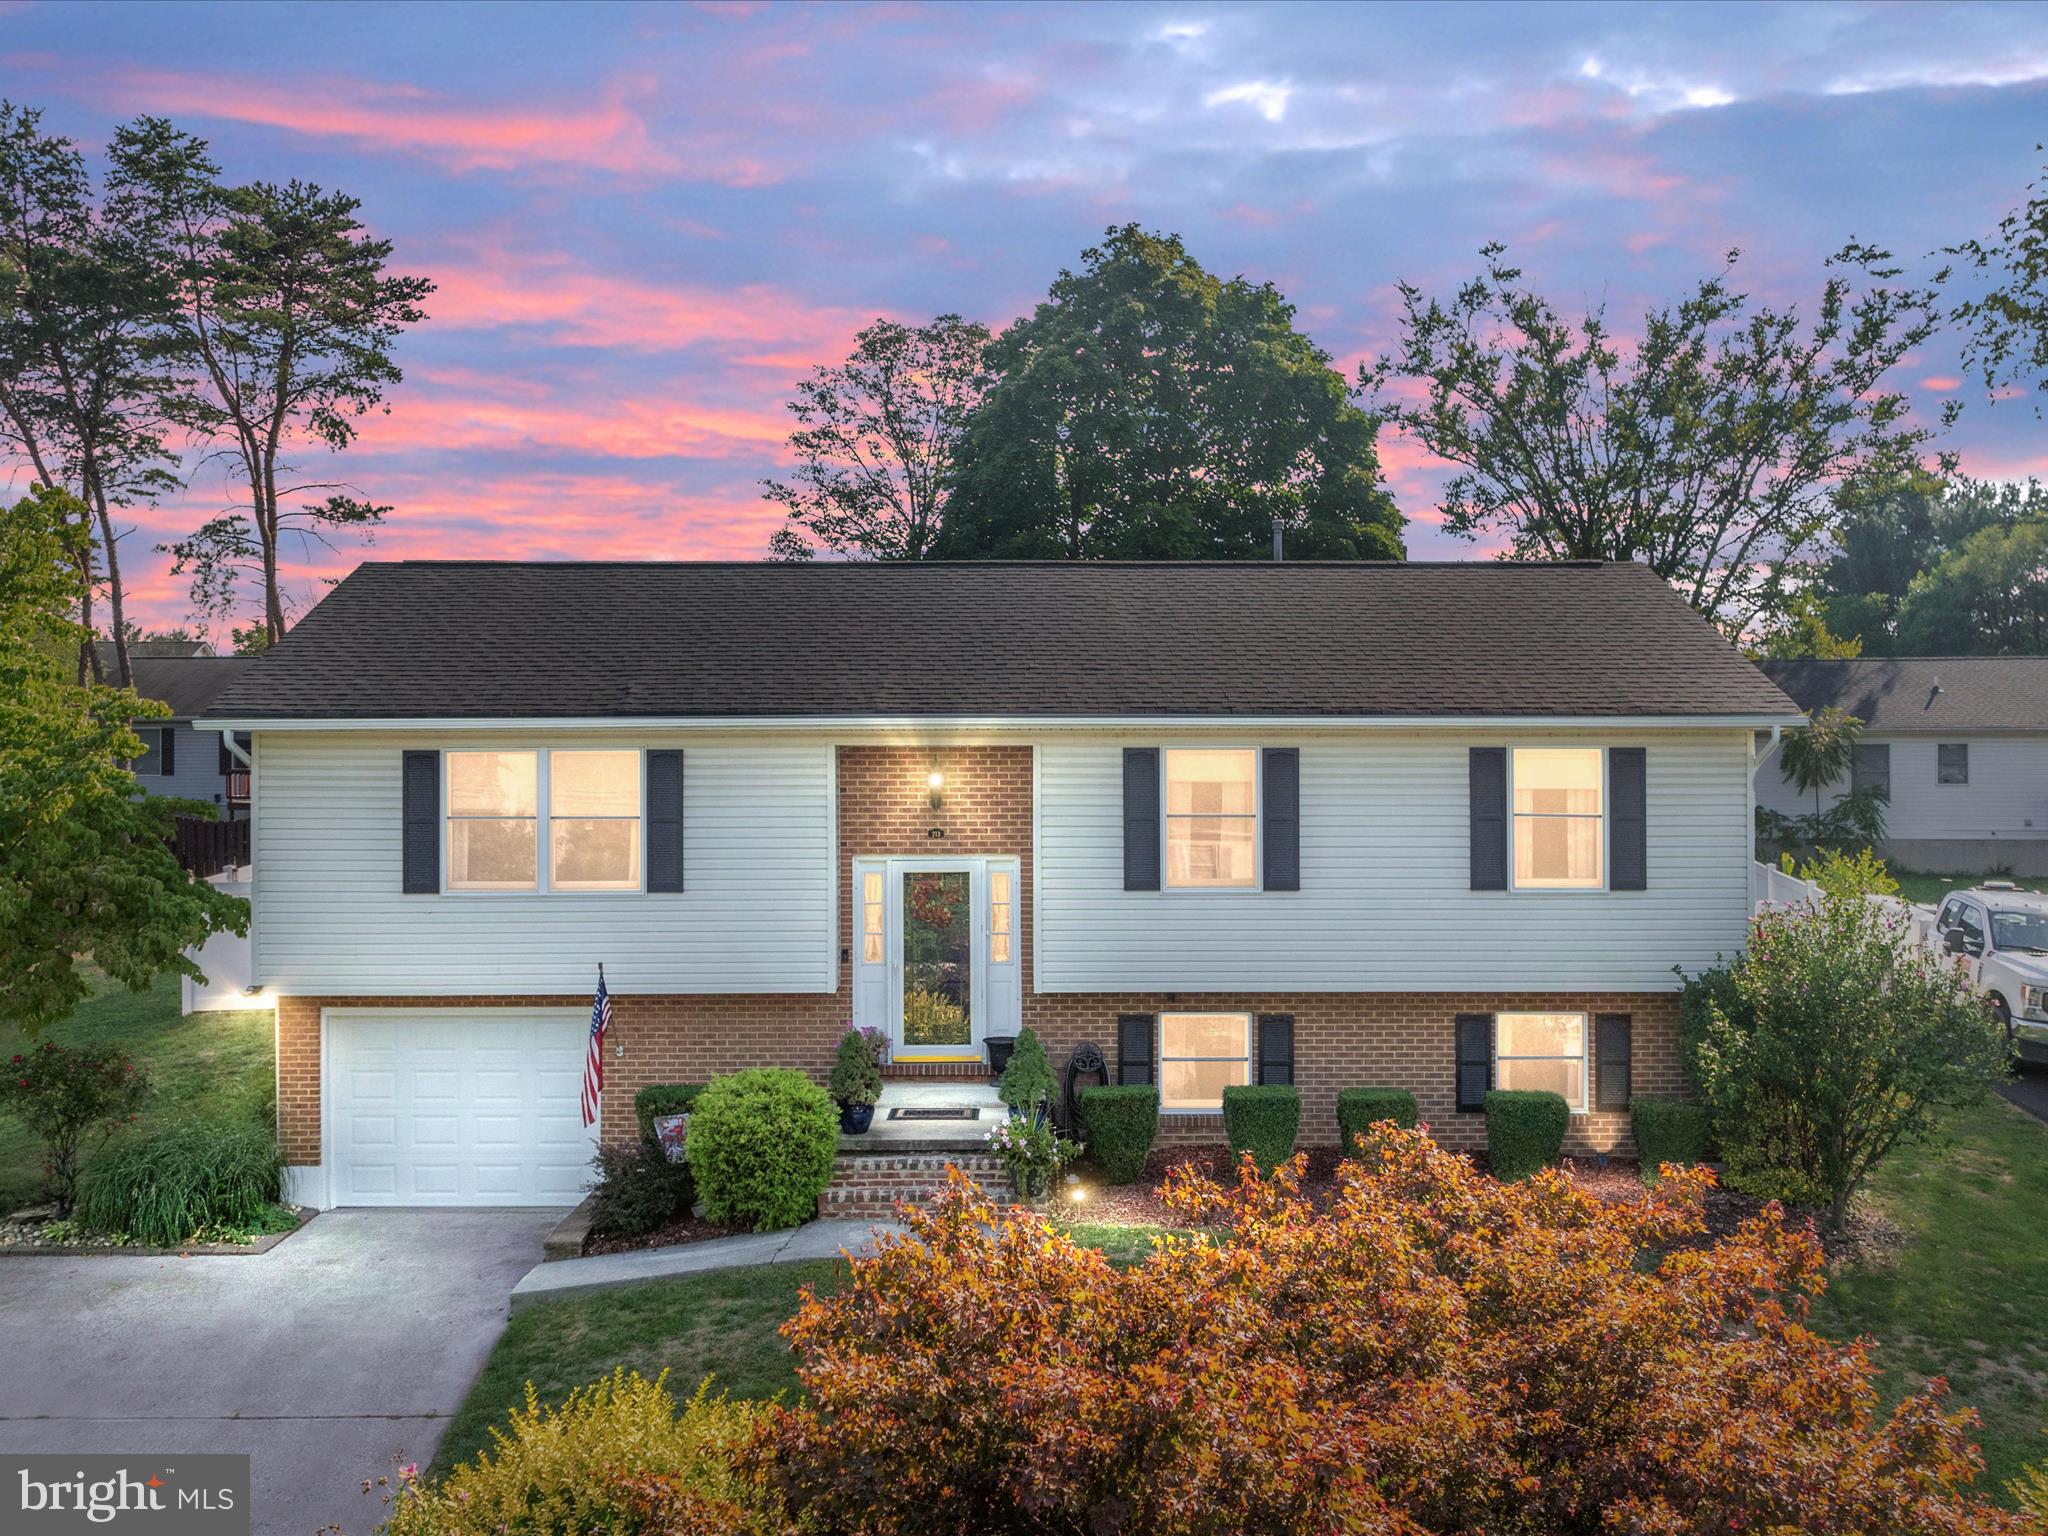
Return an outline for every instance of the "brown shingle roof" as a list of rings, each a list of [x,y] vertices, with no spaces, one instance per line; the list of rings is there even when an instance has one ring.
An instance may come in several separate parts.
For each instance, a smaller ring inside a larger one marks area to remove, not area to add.
[[[741,564],[405,562],[361,565],[216,703],[217,718],[1092,716],[1790,715],[1787,699],[1647,568],[1624,564],[1179,563]]]
[[[1837,707],[1861,719],[1871,731],[2048,731],[2048,657],[1915,657],[1760,662],[1761,669],[1805,710]]]
[[[245,656],[188,655],[184,656],[132,654],[131,662],[135,691],[145,697],[161,701],[170,707],[174,719],[191,719],[206,712],[232,681],[248,672],[256,658]]]

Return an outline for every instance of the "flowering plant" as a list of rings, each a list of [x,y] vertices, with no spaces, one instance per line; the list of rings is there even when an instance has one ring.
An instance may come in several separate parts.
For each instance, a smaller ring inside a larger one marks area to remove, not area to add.
[[[128,1054],[116,1048],[71,1048],[47,1040],[32,1051],[13,1055],[0,1082],[0,1107],[9,1108],[45,1145],[45,1167],[61,1218],[70,1215],[75,1199],[79,1172],[84,1162],[101,1148],[119,1125],[132,1123],[150,1092],[146,1076]]]
[[[849,1020],[846,1026],[846,1033],[858,1036],[866,1042],[877,1065],[888,1066],[892,1055],[892,1042],[888,1033],[883,1029],[873,1026],[859,1026]]]
[[[1011,1118],[998,1123],[985,1138],[990,1151],[1003,1162],[1019,1198],[1042,1197],[1057,1174],[1083,1152],[1082,1144],[1062,1137],[1045,1121]]]

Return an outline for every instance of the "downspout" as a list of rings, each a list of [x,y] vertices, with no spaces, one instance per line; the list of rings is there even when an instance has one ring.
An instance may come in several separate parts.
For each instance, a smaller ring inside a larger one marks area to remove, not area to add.
[[[1755,779],[1762,764],[1780,748],[1783,727],[1774,723],[1770,729],[1769,745],[1760,751],[1755,747],[1755,736],[1753,732],[1749,736],[1751,747],[1747,780],[1747,835],[1752,866],[1759,862],[1756,857],[1756,794]]]

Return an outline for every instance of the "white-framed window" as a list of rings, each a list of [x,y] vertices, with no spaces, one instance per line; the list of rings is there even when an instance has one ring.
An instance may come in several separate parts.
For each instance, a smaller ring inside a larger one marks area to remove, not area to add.
[[[1495,1016],[1494,1086],[1500,1089],[1553,1092],[1562,1096],[1575,1114],[1587,1111],[1589,1015],[1577,1012],[1504,1012]]]
[[[1943,743],[1937,745],[1937,783],[1941,785],[1967,785],[1969,781],[1969,747],[1967,743]]]
[[[1163,753],[1165,884],[1168,889],[1254,889],[1258,888],[1259,820],[1259,751],[1253,747],[1167,748]]]
[[[1159,1081],[1161,1110],[1211,1112],[1221,1110],[1223,1088],[1251,1082],[1252,1017],[1249,1013],[1173,1012],[1159,1015]]]
[[[869,871],[862,875],[862,899],[863,963],[880,965],[885,957],[884,874],[880,871]]]
[[[991,870],[988,875],[989,959],[991,964],[1008,964],[1012,959],[1014,911],[1012,874],[1007,870]]]
[[[142,754],[129,763],[130,772],[138,776],[161,776],[163,772],[162,763],[162,745],[163,733],[172,727],[164,726],[151,727],[137,726],[132,728],[143,744]]]
[[[1602,747],[1515,747],[1510,754],[1510,796],[1514,888],[1521,890],[1599,890],[1606,881],[1606,753]]]
[[[443,752],[448,854],[445,888],[452,892],[613,892],[641,890],[641,825],[642,757],[638,750],[579,749],[539,750],[467,749]]]

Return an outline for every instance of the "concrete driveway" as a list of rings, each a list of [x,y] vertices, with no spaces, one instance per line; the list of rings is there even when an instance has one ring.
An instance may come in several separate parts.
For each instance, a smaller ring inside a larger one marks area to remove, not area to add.
[[[267,1536],[308,1536],[333,1525],[354,1536],[372,1530],[383,1511],[379,1498],[360,1493],[361,1480],[391,1471],[394,1456],[425,1465],[507,1320],[509,1288],[541,1257],[541,1242],[561,1210],[500,1209],[328,1211],[265,1256],[188,1258],[0,1258],[0,1318],[5,1318],[5,1390],[0,1392],[0,1449],[22,1452],[232,1452],[252,1455],[254,1530]]]

